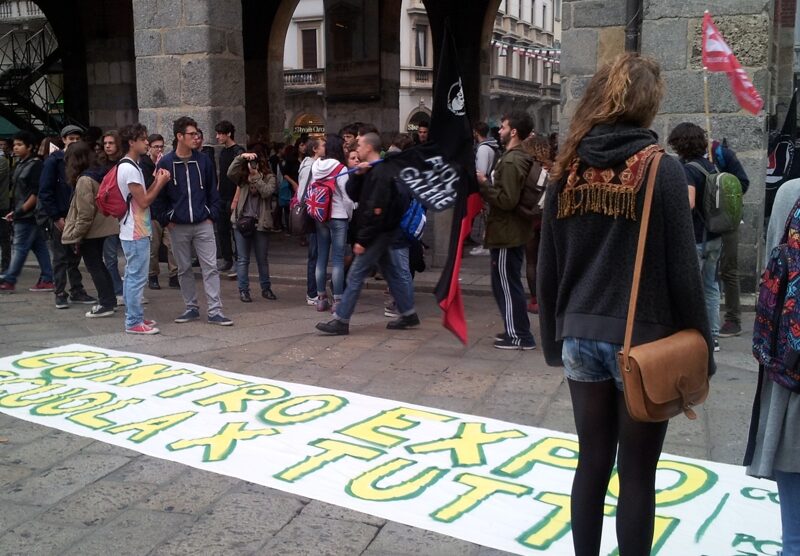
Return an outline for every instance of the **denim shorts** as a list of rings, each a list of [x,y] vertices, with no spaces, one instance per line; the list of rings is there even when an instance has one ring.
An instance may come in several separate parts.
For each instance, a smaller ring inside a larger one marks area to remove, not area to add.
[[[621,392],[623,388],[621,375],[617,360],[617,354],[621,349],[623,345],[595,340],[571,337],[563,338],[562,358],[565,369],[565,375],[568,379],[578,382],[596,382],[614,380],[616,388]]]

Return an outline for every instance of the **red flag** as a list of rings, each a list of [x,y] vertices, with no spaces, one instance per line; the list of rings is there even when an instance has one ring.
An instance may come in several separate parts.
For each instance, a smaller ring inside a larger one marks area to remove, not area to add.
[[[730,82],[735,97],[742,108],[754,114],[758,114],[764,104],[762,99],[730,48],[713,22],[710,13],[706,11],[703,18],[702,62],[706,69],[713,72],[726,72]]]

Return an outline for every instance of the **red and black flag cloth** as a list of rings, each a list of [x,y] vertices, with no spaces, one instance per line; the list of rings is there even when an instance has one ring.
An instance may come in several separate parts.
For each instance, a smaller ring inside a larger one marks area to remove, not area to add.
[[[448,257],[435,291],[436,300],[443,311],[443,325],[457,336],[463,343],[467,343],[467,329],[459,281],[463,244],[472,227],[472,221],[482,208],[482,204],[475,175],[472,129],[467,113],[465,96],[456,49],[449,32],[446,28],[433,91],[434,95],[430,126],[429,141],[386,159],[382,164],[385,170],[390,169],[400,187],[407,186],[415,198],[429,210],[438,211],[453,208],[453,216]]]

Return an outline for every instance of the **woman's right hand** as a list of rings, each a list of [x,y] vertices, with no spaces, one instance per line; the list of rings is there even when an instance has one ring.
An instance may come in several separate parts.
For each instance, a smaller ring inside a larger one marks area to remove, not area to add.
[[[244,160],[249,160],[247,161],[256,160],[258,156],[254,153],[244,153],[240,155]]]

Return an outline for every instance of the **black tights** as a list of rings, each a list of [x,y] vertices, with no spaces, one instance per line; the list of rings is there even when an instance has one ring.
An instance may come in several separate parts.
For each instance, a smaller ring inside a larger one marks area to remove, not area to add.
[[[579,441],[580,453],[571,496],[571,514],[574,549],[576,556],[598,556],[600,549],[605,497],[616,456],[620,487],[616,516],[617,539],[621,556],[649,556],[654,530],[655,502],[655,473],[667,428],[668,422],[652,423],[635,422],[627,413],[623,393],[617,390],[612,380],[591,383],[568,380]]]

